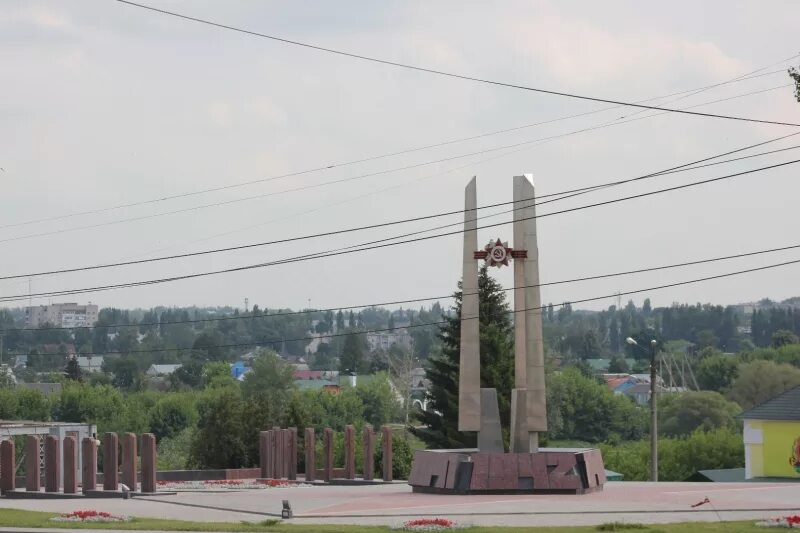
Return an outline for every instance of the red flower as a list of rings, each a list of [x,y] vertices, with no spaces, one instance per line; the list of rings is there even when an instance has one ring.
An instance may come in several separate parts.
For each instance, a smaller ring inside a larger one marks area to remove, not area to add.
[[[403,525],[406,527],[429,526],[437,526],[445,528],[451,528],[455,526],[455,524],[453,521],[443,518],[433,518],[431,519],[423,518],[408,521]]]

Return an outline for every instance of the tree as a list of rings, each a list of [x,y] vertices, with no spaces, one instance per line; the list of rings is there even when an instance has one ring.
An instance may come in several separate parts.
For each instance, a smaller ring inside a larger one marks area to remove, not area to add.
[[[549,375],[547,393],[548,436],[555,439],[580,440],[590,442],[629,440],[641,438],[645,431],[647,416],[646,412],[637,406],[628,398],[622,395],[615,395],[605,384],[584,375],[577,368],[569,368],[558,374]]]
[[[741,411],[740,407],[736,404],[727,400],[718,392],[706,391],[691,391],[686,393],[665,395],[660,399],[659,412],[659,428],[661,435],[678,437],[687,436],[697,430],[707,431],[719,428],[727,428],[732,430],[736,428],[735,416]]]
[[[627,362],[625,358],[617,355],[611,358],[609,365],[608,372],[611,373],[628,373],[630,370]]]
[[[730,387],[738,375],[738,364],[732,356],[727,356],[721,353],[716,352],[701,359],[694,370],[698,385],[701,389],[706,390],[720,392],[726,392]]]
[[[350,333],[346,335],[340,359],[340,372],[354,372],[358,374],[366,374],[369,370],[369,365],[364,356],[365,348],[365,342],[362,335],[355,333]]]
[[[431,383],[429,394],[429,403],[431,410],[420,413],[422,427],[410,429],[413,433],[431,447],[446,448],[475,447],[476,434],[459,432],[457,427],[458,413],[458,382],[462,301],[461,282],[455,296],[455,306],[451,315],[446,317],[446,323],[441,326],[440,337],[443,344],[442,353],[428,359],[427,376]],[[514,357],[512,339],[512,327],[506,295],[499,283],[490,276],[485,266],[480,269],[478,284],[479,302],[481,377],[481,387],[496,388],[502,427],[509,427],[511,389],[513,385]]]
[[[739,368],[739,374],[728,394],[728,398],[737,403],[746,410],[762,403],[800,384],[800,370],[788,364],[777,364],[771,361],[758,360],[744,364]]]
[[[192,396],[185,394],[174,393],[165,395],[158,400],[149,411],[149,424],[150,430],[156,437],[159,442],[165,439],[174,437],[185,429],[194,426],[198,417]]]
[[[226,352],[224,346],[224,338],[218,330],[212,330],[201,333],[196,339],[193,344],[192,351],[192,356],[197,359],[203,361],[223,361],[226,357]]]
[[[336,330],[337,332],[341,332],[345,328],[344,323],[344,318],[343,314],[341,310],[339,310],[336,315]]]
[[[783,329],[777,331],[772,334],[771,342],[772,348],[780,348],[787,345],[796,344],[800,343],[800,339],[793,332],[788,330]]]
[[[800,102],[800,71],[791,66],[788,71],[789,75],[793,80],[795,85],[795,97],[798,102]]]
[[[80,367],[78,361],[76,357],[70,357],[66,365],[65,369],[65,373],[68,379],[79,382],[83,381]]]
[[[396,418],[398,407],[397,399],[386,374],[379,374],[375,378],[364,384],[357,384],[355,391],[364,406],[364,420],[375,428],[378,428]]]
[[[199,419],[196,432],[192,441],[191,453],[192,461],[201,468],[211,469],[243,467],[247,463],[246,445],[243,439],[245,405],[237,389],[232,387],[225,387],[208,391],[198,404]]]
[[[117,388],[126,389],[132,389],[137,384],[140,374],[136,360],[128,356],[124,356],[111,360],[107,359],[104,363],[107,370],[113,374],[112,384]]]
[[[170,386],[173,390],[178,390],[183,388],[200,389],[203,387],[203,364],[199,361],[188,361],[178,368],[169,376]]]

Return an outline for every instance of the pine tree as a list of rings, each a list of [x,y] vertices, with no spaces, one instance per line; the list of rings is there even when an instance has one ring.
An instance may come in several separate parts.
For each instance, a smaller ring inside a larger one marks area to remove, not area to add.
[[[459,282],[459,289],[454,296],[456,301],[453,314],[446,318],[447,323],[441,326],[439,336],[443,344],[441,355],[432,356],[428,361],[427,376],[431,383],[429,394],[430,410],[420,414],[422,426],[418,428],[411,428],[412,433],[434,448],[451,448],[474,447],[476,443],[476,433],[460,433],[457,426],[458,414],[458,384],[461,320],[462,290]],[[512,323],[505,291],[488,273],[485,265],[479,273],[479,298],[481,387],[497,389],[501,423],[507,432],[510,421],[510,398],[513,385],[514,357]]]
[[[358,374],[366,374],[369,370],[369,365],[365,360],[364,354],[365,350],[363,336],[355,333],[348,333],[345,338],[340,359],[340,372],[354,372]]]
[[[80,367],[78,361],[76,357],[71,357],[68,361],[65,368],[65,373],[68,379],[73,381],[82,382],[82,375]]]
[[[340,332],[345,329],[344,328],[344,318],[343,314],[341,310],[339,310],[336,315],[336,332]]]

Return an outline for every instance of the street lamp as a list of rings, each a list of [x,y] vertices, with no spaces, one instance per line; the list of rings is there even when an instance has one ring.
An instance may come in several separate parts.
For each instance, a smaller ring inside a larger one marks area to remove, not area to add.
[[[651,425],[650,437],[651,457],[651,481],[658,481],[658,445],[657,440],[658,436],[657,425],[657,406],[656,383],[657,378],[656,373],[656,362],[657,342],[654,338],[650,343],[650,403]],[[627,337],[626,342],[631,345],[639,347],[644,350],[647,350],[631,337]]]

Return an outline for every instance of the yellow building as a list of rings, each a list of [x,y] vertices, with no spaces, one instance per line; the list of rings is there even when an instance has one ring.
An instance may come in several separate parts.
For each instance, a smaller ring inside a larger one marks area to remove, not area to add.
[[[743,419],[743,435],[745,447],[745,479],[770,477],[793,478],[800,479],[800,385],[785,392],[778,396],[741,414],[739,418]]]

